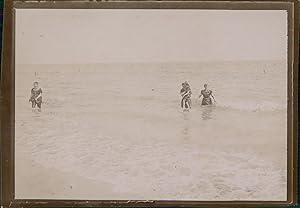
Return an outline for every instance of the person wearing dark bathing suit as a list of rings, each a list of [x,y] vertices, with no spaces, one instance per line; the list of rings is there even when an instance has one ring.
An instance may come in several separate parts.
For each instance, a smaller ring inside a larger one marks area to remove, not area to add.
[[[40,109],[41,109],[42,101],[42,90],[39,86],[39,83],[38,82],[34,82],[33,84],[33,88],[31,90],[31,95],[29,99],[29,102],[33,103],[32,104],[32,108],[35,108],[36,106]]]
[[[207,88],[209,86],[206,84],[204,84],[204,90],[201,90],[201,94],[199,96],[200,99],[202,95],[203,97],[201,105],[212,105],[213,103],[211,97],[213,98],[214,102],[216,102],[214,96],[212,95],[212,91]]]
[[[187,82],[183,82],[185,83],[182,83],[182,89],[180,91],[181,97],[182,95],[181,103],[181,107],[185,110],[187,110],[191,108],[191,94],[192,94],[189,84]]]

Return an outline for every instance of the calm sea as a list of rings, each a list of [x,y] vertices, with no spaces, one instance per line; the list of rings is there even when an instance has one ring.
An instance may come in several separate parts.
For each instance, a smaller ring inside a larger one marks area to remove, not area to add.
[[[202,200],[286,200],[286,147],[287,75],[285,62],[246,62],[240,63],[228,62],[226,63],[166,63],[59,65],[16,65],[16,154],[24,154],[35,162],[46,167],[68,172],[84,177],[109,183],[114,191],[113,199],[119,199],[120,193],[127,193],[134,199],[179,199]],[[43,91],[43,105],[42,112],[33,112],[28,101],[33,81],[39,81]],[[192,91],[192,110],[184,114],[180,108],[180,88],[183,81],[189,81]],[[198,96],[205,83],[212,90],[217,102],[214,107],[201,107]]]

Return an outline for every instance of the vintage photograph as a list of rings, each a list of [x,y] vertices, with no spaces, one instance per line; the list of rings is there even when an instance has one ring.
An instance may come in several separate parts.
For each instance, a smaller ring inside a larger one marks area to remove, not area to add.
[[[183,9],[19,9],[15,12],[15,199],[137,200],[246,201],[287,201],[287,131],[288,19],[286,10],[227,10]]]

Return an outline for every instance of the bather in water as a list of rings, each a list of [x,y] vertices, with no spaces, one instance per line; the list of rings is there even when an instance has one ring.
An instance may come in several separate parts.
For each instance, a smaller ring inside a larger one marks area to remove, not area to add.
[[[212,95],[212,91],[208,89],[208,85],[206,84],[204,84],[204,90],[201,90],[201,94],[199,95],[199,99],[200,99],[202,95],[203,97],[201,105],[211,105],[213,104],[212,99],[213,97],[214,102],[216,102],[214,96]]]

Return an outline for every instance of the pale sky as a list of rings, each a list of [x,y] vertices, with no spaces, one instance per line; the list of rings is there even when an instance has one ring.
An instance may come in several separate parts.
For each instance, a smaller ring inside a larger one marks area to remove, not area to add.
[[[287,60],[287,11],[281,10],[231,10],[142,10],[125,9],[120,10],[102,9],[17,9],[16,16],[16,64],[64,64],[114,62],[186,62],[219,61],[266,60]]]

